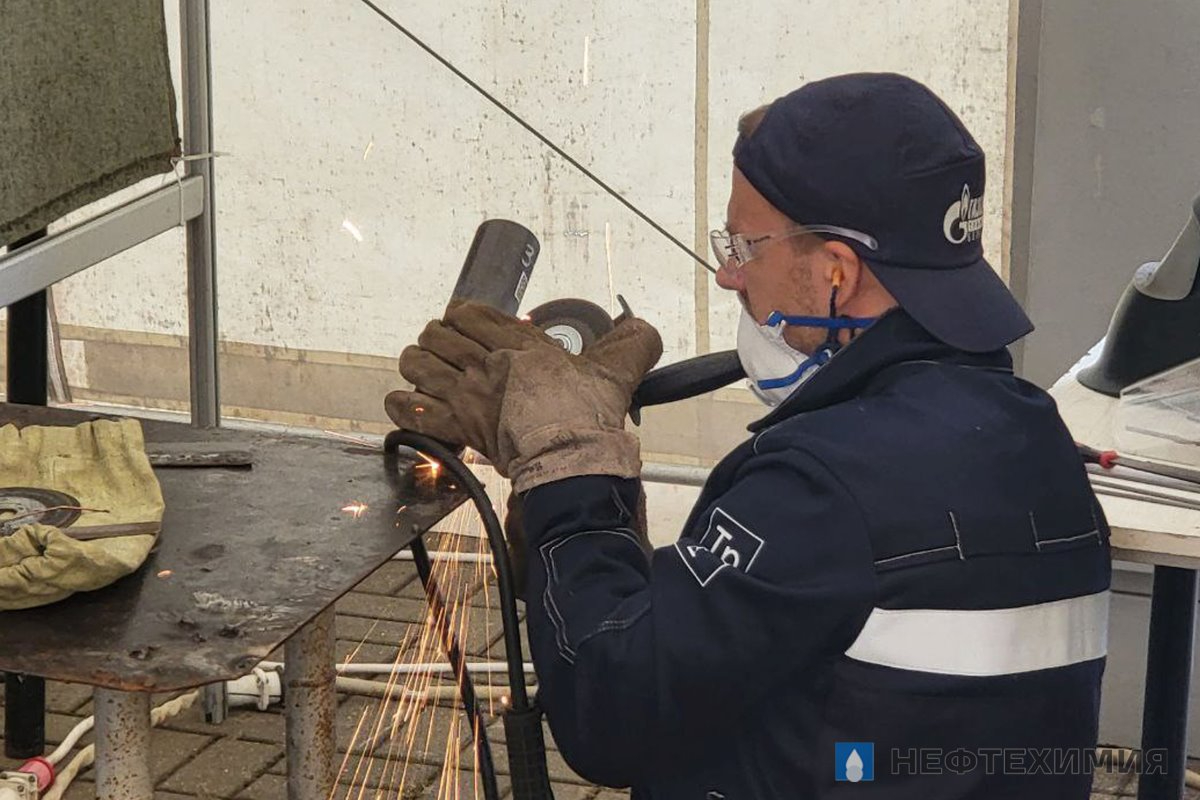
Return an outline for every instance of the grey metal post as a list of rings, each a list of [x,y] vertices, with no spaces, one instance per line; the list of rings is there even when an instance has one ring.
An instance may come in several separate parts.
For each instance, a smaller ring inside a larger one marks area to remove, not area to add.
[[[152,800],[153,790],[149,761],[150,739],[150,693],[128,692],[97,688],[94,693],[96,764],[96,796],[98,800]]]
[[[190,393],[193,424],[202,427],[216,427],[220,417],[217,353],[218,334],[215,257],[215,213],[213,163],[210,157],[186,162],[187,173],[203,178],[205,206],[203,213],[186,224],[186,240],[188,277]],[[180,0],[180,12],[183,71],[183,141],[185,154],[205,154],[213,152],[209,15],[209,0]]]
[[[333,788],[335,744],[334,735],[336,698],[335,665],[334,611],[332,607],[322,612],[286,642],[283,694],[286,712],[287,800],[327,800]]]

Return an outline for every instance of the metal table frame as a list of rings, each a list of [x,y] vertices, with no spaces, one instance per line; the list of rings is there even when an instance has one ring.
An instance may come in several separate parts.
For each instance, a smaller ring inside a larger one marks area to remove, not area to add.
[[[1175,800],[1183,797],[1187,764],[1187,728],[1197,602],[1197,569],[1156,564],[1154,571],[1142,727],[1142,753],[1158,750],[1166,752],[1165,770],[1145,769],[1139,777],[1138,800]]]
[[[186,222],[191,412],[193,425],[215,428],[220,422],[217,359],[217,311],[215,277],[215,234],[209,0],[180,0],[184,153],[200,157],[185,162],[186,174],[177,185],[168,186],[50,237],[40,234],[10,244],[9,252],[0,259],[0,305],[11,308],[7,335],[9,354],[8,401],[46,405],[46,289],[54,283]],[[330,607],[286,643],[288,794],[292,800],[323,800],[332,789],[334,776],[334,669],[333,612]],[[95,689],[97,797],[148,800],[154,794],[149,768],[150,694]],[[6,742],[18,745],[7,754],[19,758],[42,754],[44,747],[44,683],[39,677],[6,675]],[[17,341],[22,351],[13,359]]]
[[[7,336],[9,356],[7,385],[9,401],[46,405],[47,287],[185,222],[188,272],[189,346],[192,421],[200,427],[214,427],[220,423],[217,366],[217,318],[215,276],[214,184],[212,166],[212,123],[209,0],[180,0],[184,153],[200,157],[184,161],[187,175],[175,186],[168,186],[69,229],[47,236],[43,232],[9,244],[11,250],[0,259],[0,306],[10,308]],[[44,686],[39,678],[9,675],[5,679],[7,755],[18,758],[41,754],[44,748]]]
[[[286,664],[284,675],[287,775],[287,797],[291,800],[327,800],[333,789],[335,778],[335,713],[336,709],[334,611],[331,606],[308,623],[285,643]],[[94,692],[96,796],[102,800],[151,800],[155,792],[150,766],[151,709],[149,693],[96,688]]]

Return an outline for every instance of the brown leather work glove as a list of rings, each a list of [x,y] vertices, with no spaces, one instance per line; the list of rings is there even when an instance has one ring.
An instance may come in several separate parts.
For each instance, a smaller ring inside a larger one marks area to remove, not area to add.
[[[418,344],[406,347],[399,358],[399,371],[414,387],[414,391],[396,390],[385,397],[385,411],[398,427],[427,435],[448,444],[467,445],[489,458],[504,477],[509,476],[493,458],[498,451],[497,436],[504,378],[503,364],[493,359],[491,364],[485,363],[495,350],[522,349],[554,341],[534,326],[483,304],[463,303],[450,307],[443,320],[431,320],[418,338]],[[490,334],[485,345],[458,330],[453,323],[464,315],[486,318]]]
[[[384,403],[388,414],[399,427],[470,446],[484,454],[501,474],[512,479],[514,492],[522,493],[537,485],[580,475],[603,474],[635,478],[641,471],[637,436],[624,430],[624,421],[636,386],[661,355],[662,345],[657,331],[643,320],[622,316],[613,330],[579,355],[568,354],[559,344],[533,326],[490,307],[465,302],[448,309],[443,321],[429,323],[415,347],[408,347],[400,357],[400,373],[413,384],[416,390],[391,392]]]

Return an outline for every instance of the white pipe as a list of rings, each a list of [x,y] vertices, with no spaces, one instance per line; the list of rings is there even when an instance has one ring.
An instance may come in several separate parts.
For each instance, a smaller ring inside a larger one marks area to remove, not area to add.
[[[94,716],[89,716],[75,726],[59,746],[47,757],[47,761],[56,766],[68,755],[82,737],[94,728]]]
[[[339,673],[348,675],[359,674],[422,674],[435,673],[454,674],[456,670],[448,663],[389,664],[383,663],[371,663],[351,664],[347,663],[337,667]],[[507,673],[507,664],[502,662],[467,663],[466,668],[469,674]],[[534,673],[532,662],[524,662],[523,667],[524,674]]]
[[[385,663],[343,663],[335,665],[337,672],[345,675],[362,674],[428,674],[432,673],[455,674],[454,668],[447,662],[425,662],[409,664]],[[500,661],[467,663],[466,667],[469,674],[478,673],[507,673],[507,663]],[[262,661],[258,666],[264,670],[277,670],[283,667],[283,662]],[[523,670],[525,674],[534,674],[534,668],[532,662],[523,662]]]
[[[415,690],[406,686],[377,681],[346,677],[337,677],[336,686],[339,691],[355,695],[386,698],[399,696],[406,699],[434,700],[455,698],[459,696],[459,687],[452,685],[426,687],[425,689]],[[476,686],[475,691],[476,697],[482,699],[496,699],[505,702],[510,690],[507,686]]]
[[[650,482],[699,487],[703,487],[708,479],[711,470],[705,467],[662,463],[645,463],[642,468],[641,479],[646,482]]]
[[[265,712],[272,704],[279,703],[282,699],[282,680],[280,671],[275,669],[265,669],[260,666],[254,668],[251,674],[226,682],[226,693],[227,703],[230,708],[251,706]]]
[[[481,553],[446,551],[431,551],[429,554],[431,561],[440,562],[463,563],[483,563],[490,564],[494,562],[491,553]],[[411,550],[405,549],[392,556],[393,560],[413,561]]]

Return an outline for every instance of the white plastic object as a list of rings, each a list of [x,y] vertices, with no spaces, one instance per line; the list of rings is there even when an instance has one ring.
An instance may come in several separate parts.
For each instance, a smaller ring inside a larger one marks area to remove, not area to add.
[[[1200,406],[1200,358],[1137,382],[1122,390],[1113,423],[1114,436],[1118,451],[1131,456],[1200,468]]]
[[[47,758],[50,763],[57,766],[74,748],[80,739],[94,727],[94,716],[89,716],[75,726],[63,741]]]
[[[35,775],[23,772],[12,771],[0,773],[0,800],[37,800],[38,794],[37,779]]]
[[[260,666],[255,668],[251,673],[240,678],[226,682],[226,694],[229,707],[254,707],[261,711],[265,711],[272,705],[282,702],[282,683],[279,671],[275,669],[265,669]]]

